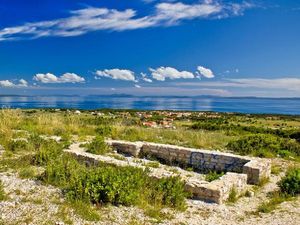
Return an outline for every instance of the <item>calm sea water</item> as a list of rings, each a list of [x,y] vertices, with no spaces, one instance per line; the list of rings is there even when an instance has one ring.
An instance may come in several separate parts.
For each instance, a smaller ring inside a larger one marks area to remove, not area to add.
[[[44,97],[33,96],[29,97],[25,96],[0,96],[0,107],[19,108],[65,108],[88,109],[99,109],[103,108],[122,109],[164,110],[178,110],[201,111],[231,112],[250,113],[261,113],[284,114],[289,114],[300,115],[300,98],[282,99],[258,98],[231,98],[197,97],[192,98],[186,97],[125,97],[87,96],[83,97],[75,96],[42,96]]]

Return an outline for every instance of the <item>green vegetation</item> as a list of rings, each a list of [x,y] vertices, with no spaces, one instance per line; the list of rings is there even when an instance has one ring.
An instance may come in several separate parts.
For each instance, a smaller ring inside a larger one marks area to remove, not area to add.
[[[218,179],[224,175],[224,172],[219,173],[216,171],[210,171],[206,174],[205,179],[206,181],[211,182]]]
[[[0,181],[0,202],[6,199],[6,193],[5,195],[3,184],[1,180]]]
[[[233,203],[237,202],[238,198],[238,193],[235,187],[232,187],[229,194],[227,201],[227,203]]]
[[[67,207],[68,207],[74,210],[74,212],[78,215],[83,219],[89,221],[99,221],[101,218],[98,211],[88,203],[82,201],[74,200],[73,201],[69,201],[65,203]]]
[[[123,156],[114,154],[104,141],[105,137],[133,141],[146,141],[197,148],[214,149],[225,151],[230,150],[242,155],[252,155],[262,157],[282,157],[286,163],[292,161],[297,165],[300,155],[300,116],[270,115],[252,115],[190,112],[183,116],[175,112],[140,112],[124,110],[101,110],[101,114],[84,111],[80,114],[76,114],[71,111],[63,110],[57,111],[49,109],[39,110],[15,110],[5,109],[0,111],[0,144],[7,149],[0,160],[0,171],[14,171],[22,178],[34,178],[61,188],[67,200],[62,206],[61,217],[65,217],[66,224],[70,222],[67,209],[72,208],[76,214],[89,221],[97,221],[101,216],[96,208],[106,204],[121,205],[134,205],[144,209],[145,214],[153,218],[158,222],[171,217],[160,209],[167,207],[178,209],[185,209],[185,199],[188,195],[184,190],[184,183],[177,177],[157,180],[149,178],[149,168],[143,170],[130,167],[121,168],[104,164],[94,167],[88,167],[80,163],[73,158],[63,153],[63,149],[67,147],[74,140],[87,141],[92,136],[97,137],[84,146],[93,154],[107,154],[119,160],[126,160]],[[270,212],[280,203],[290,199],[299,193],[299,169],[294,169],[289,171],[279,184],[279,192],[271,193],[267,202],[263,203],[257,211],[261,212]],[[159,123],[168,120],[176,129],[153,128],[141,125],[145,122],[155,121]],[[214,181],[224,174],[211,171],[206,176],[206,181]],[[233,203],[238,199],[237,192],[234,188],[230,192],[228,202]],[[280,173],[283,168],[273,166],[272,173],[276,175]],[[146,167],[159,167],[159,162],[146,163]],[[61,141],[57,142],[49,137],[55,135],[62,137]],[[6,195],[0,182],[0,198]],[[267,180],[262,180],[260,185],[266,184]],[[185,169],[193,171],[193,167]]]
[[[234,141],[230,141],[227,146],[227,148],[239,153],[243,155],[252,155],[260,157],[273,157],[277,155],[277,154],[283,156],[283,157],[288,156],[294,156],[292,155],[300,156],[300,145],[297,141],[293,140],[288,140],[276,137],[272,135],[260,134],[256,134],[252,135],[246,136]]]
[[[278,205],[285,201],[289,200],[289,198],[288,197],[284,195],[279,192],[275,192],[270,194],[269,195],[270,200],[264,202],[258,206],[257,212],[264,213],[269,213],[276,209]]]
[[[292,168],[288,170],[285,176],[279,183],[280,191],[285,194],[288,195],[294,196],[298,194],[300,194],[300,168]]]
[[[147,167],[158,168],[160,167],[160,163],[156,161],[152,161],[154,162],[148,162],[146,165]]]
[[[269,200],[265,202],[264,202],[258,207],[257,212],[263,213],[267,213],[271,212],[276,209],[278,205],[285,201],[289,201],[293,199],[296,195],[300,194],[300,168],[290,168],[286,173],[286,174],[278,183],[279,187],[280,187],[279,191],[277,191],[269,193]]]
[[[184,191],[184,185],[178,177],[155,180],[149,178],[147,171],[131,167],[115,167],[103,164],[97,167],[88,168],[80,164],[74,159],[67,156],[63,155],[54,160],[50,161],[42,178],[46,182],[64,189],[66,194],[69,199],[74,200],[89,201],[95,204],[100,204],[110,203],[116,205],[138,205],[142,203],[146,203],[150,205],[156,205],[173,207],[179,209],[184,208],[186,194]]]
[[[103,155],[111,152],[112,151],[110,147],[106,144],[103,136],[97,135],[93,140],[93,141],[87,144],[86,143],[87,152],[94,154],[101,155]]]

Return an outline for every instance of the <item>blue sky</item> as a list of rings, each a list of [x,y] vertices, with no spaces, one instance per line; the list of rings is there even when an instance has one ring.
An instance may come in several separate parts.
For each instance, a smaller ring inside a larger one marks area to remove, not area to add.
[[[123,93],[137,95],[208,95],[231,96],[286,97],[300,97],[300,1],[288,0],[251,0],[247,1],[207,0],[133,0],[129,1],[69,0],[52,1],[48,0],[0,0],[0,94],[26,94],[30,95],[49,94],[112,94]]]

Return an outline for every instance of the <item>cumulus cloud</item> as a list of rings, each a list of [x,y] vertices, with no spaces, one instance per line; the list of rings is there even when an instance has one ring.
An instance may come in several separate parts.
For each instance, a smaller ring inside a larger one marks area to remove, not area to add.
[[[11,82],[13,81],[5,80],[0,80],[0,87],[9,88],[15,88],[28,87],[28,82],[26,80],[22,79],[19,79],[17,83]]]
[[[194,77],[193,73],[186,71],[178,71],[177,69],[170,67],[160,67],[156,69],[154,69],[150,68],[151,74],[154,80],[155,79],[161,81],[165,81],[166,77],[167,78],[174,80],[172,79],[178,79],[182,78],[183,79],[194,78]]]
[[[119,10],[114,9],[91,7],[70,11],[67,17],[51,20],[27,23],[13,27],[7,27],[0,30],[0,41],[11,40],[30,39],[34,39],[42,37],[53,36],[66,37],[82,35],[92,31],[105,30],[119,31],[139,29],[158,26],[169,26],[178,24],[182,21],[200,18],[216,18],[220,19],[224,17],[242,15],[246,9],[253,7],[253,5],[245,2],[240,4],[224,3],[212,0],[210,1],[205,1],[192,4],[185,4],[181,2],[169,2],[157,3],[153,13],[145,16],[139,17],[137,11],[132,9]]]
[[[105,77],[110,78],[116,80],[134,81],[136,81],[134,72],[129,70],[123,69],[106,69],[104,70],[98,70],[94,73],[98,76],[101,77]]]
[[[214,75],[211,69],[206,68],[202,66],[198,66],[197,69],[201,75],[207,78],[214,78]]]
[[[36,81],[43,83],[81,83],[85,82],[85,79],[82,77],[74,73],[66,73],[61,76],[57,77],[56,75],[49,73],[44,74],[40,73],[38,74],[37,74],[32,78]]]

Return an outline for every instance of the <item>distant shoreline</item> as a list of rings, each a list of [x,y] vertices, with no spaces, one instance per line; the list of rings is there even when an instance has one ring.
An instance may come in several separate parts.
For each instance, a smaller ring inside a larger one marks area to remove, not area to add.
[[[0,95],[0,98],[7,97],[28,97],[32,98],[47,97],[80,97],[84,98],[89,97],[93,97],[114,98],[210,98],[231,99],[299,99],[300,101],[300,97],[267,97],[247,96],[220,96],[208,95],[188,96],[156,96],[140,95],[142,96],[134,95],[119,94],[111,95],[63,95],[59,94],[61,95]]]
[[[158,96],[153,97],[147,96],[139,97],[141,96],[109,95],[102,95],[76,96],[72,95],[28,96],[14,95],[6,96],[2,95],[0,98],[0,108],[42,109],[71,109],[88,110],[111,109],[134,110],[162,110],[179,111],[216,112],[233,113],[252,114],[285,115],[300,115],[300,98],[268,98],[246,97],[224,97],[202,96],[187,97],[170,96],[166,97]]]

